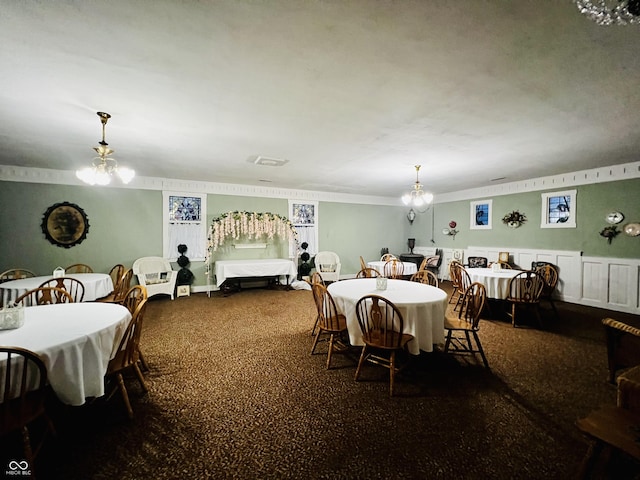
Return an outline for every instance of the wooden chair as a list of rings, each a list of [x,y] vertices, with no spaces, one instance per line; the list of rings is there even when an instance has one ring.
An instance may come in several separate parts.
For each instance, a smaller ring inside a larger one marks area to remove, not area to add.
[[[454,260],[449,265],[449,274],[452,285],[452,292],[448,303],[451,304],[455,299],[457,302],[457,298],[459,294],[459,285],[461,281],[461,274],[459,270],[463,267],[461,263]]]
[[[559,278],[558,272],[555,266],[549,263],[535,268],[535,271],[543,276],[545,284],[540,297],[541,301],[546,301],[551,305],[555,318],[558,319],[558,313],[554,302],[553,297]]]
[[[319,272],[314,272],[310,277],[310,282],[309,280],[310,285],[316,284],[320,284],[324,286],[326,286],[322,277]],[[317,313],[316,315],[316,319],[311,334],[313,336],[315,336],[319,321],[320,321],[320,317]]]
[[[119,280],[114,284],[114,291],[109,295],[97,300],[101,302],[114,303],[122,303],[126,295],[129,291],[131,282],[133,275],[133,269],[127,269],[121,276]]]
[[[67,291],[72,297],[74,302],[82,302],[84,297],[84,286],[82,282],[74,278],[70,277],[60,277],[56,278],[53,278],[46,281],[41,284],[40,287],[53,287],[63,289]]]
[[[124,265],[120,264],[116,264],[110,271],[109,274],[111,278],[114,288],[114,289],[124,273],[125,273],[125,269]]]
[[[0,273],[0,284],[8,281],[20,279],[25,278],[31,278],[37,276],[34,272],[24,269],[11,269]]]
[[[123,373],[133,370],[144,393],[148,392],[141,369],[138,364],[141,362],[140,351],[140,338],[144,314],[146,309],[147,299],[146,297],[139,301],[139,302],[132,315],[132,318],[121,340],[118,345],[116,354],[109,362],[105,378],[106,383],[114,383],[111,388],[107,396],[107,400],[110,400],[117,391],[121,393],[129,419],[133,419],[133,412],[124,380]]]
[[[34,461],[44,442],[47,433],[51,432],[55,437],[55,428],[46,411],[45,404],[47,393],[47,371],[43,360],[34,352],[18,347],[12,347],[0,346],[0,382],[2,394],[0,398],[0,438],[20,430],[22,437],[24,454],[33,475]],[[45,420],[45,429],[39,441],[33,449],[29,426],[40,419]]]
[[[355,375],[355,380],[358,381],[364,362],[369,361],[388,368],[390,372],[389,383],[390,381],[389,392],[390,396],[394,395],[395,374],[399,369],[396,362],[396,353],[404,350],[408,342],[413,340],[414,336],[403,332],[403,318],[401,313],[394,303],[377,295],[366,295],[359,300],[356,305],[356,314],[363,338],[364,343]]]
[[[437,276],[432,272],[428,270],[420,270],[414,274],[410,277],[410,281],[421,283],[434,286],[439,288],[439,282]]]
[[[478,336],[480,316],[486,300],[486,290],[483,284],[475,282],[468,287],[463,297],[462,304],[457,316],[446,316],[444,325],[447,336],[446,337],[444,352],[448,354],[453,347],[452,353],[461,354],[469,354],[474,355],[479,352],[486,368],[490,368]]]
[[[458,267],[457,297],[456,304],[454,307],[454,311],[458,309],[462,304],[463,298],[466,291],[472,283],[469,275],[467,271],[462,265]]]
[[[428,270],[432,272],[437,278],[442,260],[442,253],[441,249],[436,249],[436,255],[428,256],[424,258],[420,264],[418,271],[423,270]]]
[[[539,309],[540,297],[545,284],[545,279],[539,273],[530,270],[524,271],[516,275],[509,281],[507,301],[511,304],[511,313],[512,325],[516,327],[516,313],[518,308],[534,309],[539,325],[542,326],[542,322]]]
[[[388,253],[385,254],[381,256],[380,261],[385,262],[398,258],[392,254]]]
[[[608,382],[615,384],[617,373],[621,370],[640,365],[640,329],[622,322],[616,320],[612,318],[604,318],[602,322],[605,332],[605,336],[607,348],[608,374]]]
[[[133,286],[123,296],[119,303],[126,307],[133,316],[140,305],[148,300],[148,294],[146,288],[140,285]],[[139,350],[139,357],[143,372],[144,371],[149,371],[149,367],[142,352]]]
[[[74,264],[69,266],[65,268],[65,274],[80,273],[93,273],[93,269],[89,266],[85,264],[77,263],[79,264]]]
[[[359,258],[360,262],[361,270],[368,268],[366,263],[363,257],[361,255]]]
[[[339,344],[339,337],[347,331],[346,317],[339,312],[331,295],[322,284],[316,283],[311,285],[318,316],[318,330],[313,343],[310,355],[314,354],[321,335],[325,334],[329,336],[328,341],[329,341],[327,357],[326,368],[329,369],[334,348]]]
[[[382,275],[378,270],[368,267],[366,267],[362,269],[356,274],[356,278],[374,278],[381,277]]]
[[[62,303],[73,303],[74,301],[72,296],[65,289],[52,287],[41,287],[27,291],[14,300],[15,305],[21,303],[25,306],[31,306],[46,305]]]
[[[470,268],[487,268],[488,264],[488,259],[485,257],[473,256],[471,256],[467,258],[467,266]]]
[[[399,260],[395,258],[386,262],[384,266],[383,274],[386,278],[395,279],[403,279],[404,266],[403,262],[399,261]]]

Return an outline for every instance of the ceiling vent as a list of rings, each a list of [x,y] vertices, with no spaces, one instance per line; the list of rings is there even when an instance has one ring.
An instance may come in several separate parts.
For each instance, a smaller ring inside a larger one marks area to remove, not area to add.
[[[254,164],[259,165],[273,167],[280,167],[285,165],[289,160],[267,157],[263,156],[257,156],[253,161]]]

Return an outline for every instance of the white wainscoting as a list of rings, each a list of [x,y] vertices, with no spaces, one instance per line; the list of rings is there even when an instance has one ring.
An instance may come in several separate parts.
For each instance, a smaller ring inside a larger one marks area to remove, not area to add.
[[[533,261],[547,261],[557,266],[559,270],[559,280],[555,296],[562,301],[635,314],[640,314],[640,259],[623,259],[603,257],[583,257],[579,251],[520,249],[493,247],[480,247],[470,246],[464,250],[464,260],[470,256],[486,256],[490,262],[497,261],[499,252],[509,251],[510,255],[510,263],[524,269],[530,268]],[[454,257],[452,249],[443,249],[443,259],[440,269],[439,278],[449,280],[448,265]]]

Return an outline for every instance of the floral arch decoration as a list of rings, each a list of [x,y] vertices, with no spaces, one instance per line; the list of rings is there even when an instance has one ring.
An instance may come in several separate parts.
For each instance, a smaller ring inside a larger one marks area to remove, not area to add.
[[[212,254],[230,238],[237,240],[241,238],[255,240],[263,238],[272,239],[277,236],[290,242],[295,241],[297,247],[297,232],[290,221],[286,217],[268,212],[261,213],[242,211],[231,211],[214,218],[209,229],[208,242],[207,265]]]

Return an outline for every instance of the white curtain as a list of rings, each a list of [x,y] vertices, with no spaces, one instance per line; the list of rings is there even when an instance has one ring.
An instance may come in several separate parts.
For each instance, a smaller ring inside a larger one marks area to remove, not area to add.
[[[305,250],[312,256],[318,252],[316,242],[315,225],[310,225],[306,226],[298,225],[294,227],[298,234],[298,242],[300,246],[304,242],[308,242],[308,248]]]
[[[168,226],[168,249],[164,254],[169,258],[178,258],[180,255],[176,247],[180,244],[185,244],[188,249],[185,255],[192,261],[196,259],[203,260],[205,257],[206,242],[202,241],[206,234],[206,230],[203,234],[203,226],[202,222],[171,222]]]

